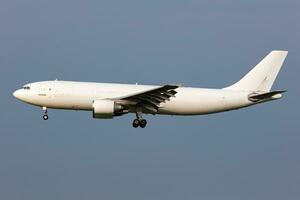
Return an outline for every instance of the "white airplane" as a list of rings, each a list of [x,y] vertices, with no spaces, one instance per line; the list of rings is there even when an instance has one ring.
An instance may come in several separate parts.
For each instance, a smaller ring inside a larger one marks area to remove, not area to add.
[[[272,51],[248,73],[238,82],[228,87],[220,89],[211,89],[184,87],[177,85],[169,85],[159,86],[100,83],[82,82],[60,81],[44,81],[27,84],[21,89],[16,90],[13,94],[16,98],[26,103],[41,107],[44,112],[43,119],[48,121],[48,108],[92,111],[94,118],[111,118],[129,113],[136,113],[136,118],[133,122],[133,127],[139,127],[144,128],[148,122],[142,116],[142,114],[188,115],[200,115],[228,111],[282,98],[283,91],[270,91],[280,69],[288,53],[287,51]]]

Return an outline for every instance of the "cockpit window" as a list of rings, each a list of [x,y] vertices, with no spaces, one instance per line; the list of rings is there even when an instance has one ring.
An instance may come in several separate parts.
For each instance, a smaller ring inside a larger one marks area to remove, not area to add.
[[[24,86],[23,89],[28,90],[30,90],[30,87],[28,86]]]

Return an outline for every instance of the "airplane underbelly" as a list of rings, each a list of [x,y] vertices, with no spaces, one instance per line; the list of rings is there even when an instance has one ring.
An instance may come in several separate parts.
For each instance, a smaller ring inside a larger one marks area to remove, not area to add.
[[[164,104],[162,106],[159,110],[159,114],[183,115],[197,115],[213,113],[226,111],[235,109],[243,107],[250,105],[249,101],[247,101],[244,95],[234,95],[223,93],[225,94],[208,94],[205,96],[197,95],[199,96],[194,96],[190,98],[184,98],[183,96],[179,96]]]
[[[49,99],[44,99],[40,104],[49,108],[62,109],[82,110],[92,110],[92,102],[93,100],[88,97],[80,97],[82,98],[77,97],[59,96],[58,95],[53,98]]]

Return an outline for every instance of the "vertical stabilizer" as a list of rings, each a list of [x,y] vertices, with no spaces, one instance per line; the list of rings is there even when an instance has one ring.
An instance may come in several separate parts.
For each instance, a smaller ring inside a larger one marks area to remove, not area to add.
[[[288,53],[288,51],[280,51],[276,50],[271,52],[260,62],[238,82],[224,89],[238,90],[257,91],[270,91],[279,71],[280,71],[282,65]]]

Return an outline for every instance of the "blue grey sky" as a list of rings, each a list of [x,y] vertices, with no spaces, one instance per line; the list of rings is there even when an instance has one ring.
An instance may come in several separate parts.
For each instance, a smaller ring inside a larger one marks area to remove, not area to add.
[[[84,1],[74,0],[1,0],[0,5],[0,151],[0,199],[11,200],[50,200],[115,199],[142,200],[165,199],[180,200],[184,199],[231,200],[249,199],[295,200],[300,198],[300,185],[299,82],[300,2],[295,0],[261,0],[245,1],[225,0],[221,1],[173,0],[148,1],[128,0],[88,0]],[[236,111],[205,116],[184,117],[148,116],[149,126],[144,130],[131,128],[132,114],[112,120],[93,120],[90,112],[50,110],[50,118],[48,122],[43,121],[40,109],[20,102],[13,98],[12,92],[26,83],[52,79],[149,84],[179,83],[186,86],[220,88],[237,81],[272,49],[288,50],[289,54],[274,86],[275,89],[289,89],[282,100]]]

